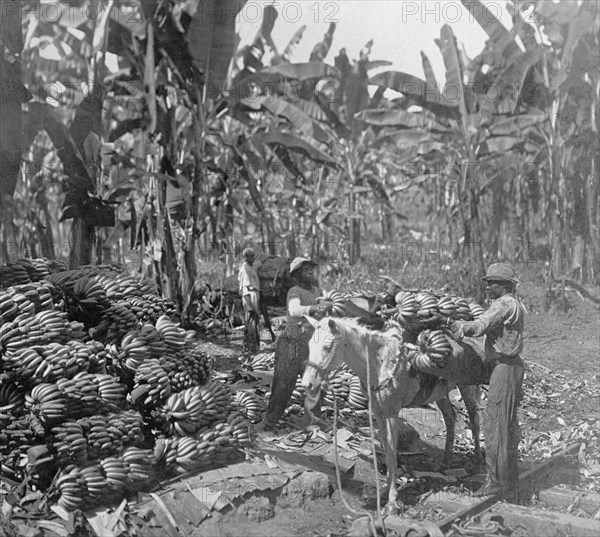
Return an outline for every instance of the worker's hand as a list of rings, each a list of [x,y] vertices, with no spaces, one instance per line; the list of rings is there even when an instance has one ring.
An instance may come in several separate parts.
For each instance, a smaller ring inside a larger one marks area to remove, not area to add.
[[[314,305],[316,306],[311,306],[309,310],[309,315],[314,318],[318,320],[319,320],[326,316],[328,312],[328,308],[327,306],[319,305]]]
[[[464,337],[463,324],[459,321],[449,321],[447,327],[447,328],[451,335],[454,340],[458,342],[462,341]]]

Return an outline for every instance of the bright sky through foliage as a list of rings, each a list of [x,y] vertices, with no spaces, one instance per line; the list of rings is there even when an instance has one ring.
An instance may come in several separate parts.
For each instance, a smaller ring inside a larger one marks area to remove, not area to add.
[[[308,61],[313,46],[322,39],[331,22],[336,22],[337,26],[332,45],[326,61],[333,64],[333,59],[343,46],[351,60],[357,58],[361,49],[370,39],[374,40],[370,60],[387,60],[393,62],[391,69],[404,71],[423,78],[420,50],[424,51],[429,58],[439,81],[443,81],[445,71],[441,54],[433,39],[440,37],[440,29],[445,23],[450,24],[459,43],[464,45],[467,55],[472,58],[481,51],[487,36],[459,0],[308,0],[274,2],[279,13],[272,35],[276,46],[282,51],[298,27],[306,25],[304,36],[292,60],[296,62]],[[240,14],[239,31],[243,46],[252,40],[260,26],[263,7],[272,1],[249,0]],[[505,0],[483,0],[489,10],[501,20],[505,26],[510,27],[511,23]]]

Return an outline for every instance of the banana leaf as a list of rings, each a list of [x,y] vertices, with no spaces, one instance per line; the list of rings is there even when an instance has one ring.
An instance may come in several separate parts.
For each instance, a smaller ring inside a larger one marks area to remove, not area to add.
[[[489,137],[484,140],[480,147],[479,153],[480,155],[497,153],[502,154],[518,146],[523,143],[522,137],[508,136],[497,136],[495,137]]]
[[[384,126],[394,126],[408,128],[417,128],[435,130],[442,132],[448,129],[433,119],[423,114],[415,112],[409,112],[402,110],[377,110],[369,109],[358,112],[357,117],[369,125]]]
[[[432,137],[432,135],[429,131],[415,128],[416,129],[399,129],[401,130],[384,129],[377,135],[377,142],[392,142],[398,147],[407,147],[429,141]]]
[[[427,55],[421,50],[421,54],[423,70],[425,74],[425,78],[426,84],[428,88],[434,88],[437,92],[438,84],[434,72],[429,59]]]
[[[334,67],[323,62],[294,63],[282,63],[262,70],[260,75],[280,75],[286,78],[301,80],[319,79],[330,76],[339,77],[339,71]]]
[[[456,107],[456,103],[447,99],[443,94],[438,92],[436,87],[429,87],[425,81],[413,75],[407,73],[396,71],[385,71],[374,76],[369,79],[368,83],[372,85],[383,86],[409,96],[417,97],[423,106],[433,105],[449,107]]]
[[[245,99],[240,102],[244,105],[248,104],[254,107],[259,106],[278,116],[284,117],[289,120],[292,125],[301,131],[307,136],[313,138],[322,143],[329,143],[331,139],[330,135],[325,131],[305,113],[301,109],[279,97],[271,96],[262,96],[255,99]]]
[[[331,22],[327,31],[324,36],[323,40],[315,45],[311,53],[310,58],[310,62],[319,61],[323,61],[327,55],[330,49],[332,42],[334,33],[336,28],[336,22]]]
[[[284,50],[282,57],[284,61],[289,62],[294,53],[295,50],[301,41],[305,30],[306,30],[306,25],[302,25],[294,34],[288,43],[288,44]]]
[[[544,121],[546,117],[544,114],[521,114],[516,116],[497,116],[489,128],[490,132],[493,136],[500,136],[515,135],[520,133],[527,128],[540,123]]]
[[[277,132],[264,132],[253,135],[253,140],[266,145],[280,145],[288,149],[302,152],[314,160],[320,162],[336,165],[338,164],[334,158],[316,147],[309,142],[291,133]]]

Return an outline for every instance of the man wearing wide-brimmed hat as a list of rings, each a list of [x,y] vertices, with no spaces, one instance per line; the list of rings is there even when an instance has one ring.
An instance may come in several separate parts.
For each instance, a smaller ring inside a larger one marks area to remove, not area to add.
[[[518,501],[518,456],[519,428],[517,412],[522,395],[521,391],[525,366],[520,356],[523,346],[524,310],[515,294],[518,279],[512,267],[505,263],[495,263],[490,265],[484,278],[487,293],[492,302],[491,307],[476,320],[470,322],[458,321],[450,323],[451,334],[459,341],[465,336],[477,337],[485,335],[485,357],[492,370],[489,384],[488,401],[484,416],[484,430],[486,451],[487,478],[485,484],[474,494],[478,497],[499,495],[508,501]]]
[[[317,284],[315,269],[318,265],[307,257],[296,257],[290,264],[290,276],[299,283],[288,290],[286,303],[287,307],[286,327],[283,333],[279,335],[275,347],[275,353],[274,376],[268,405],[265,417],[257,429],[272,428],[281,419],[293,393],[298,376],[302,374],[309,354],[308,343],[313,332],[313,328],[304,316],[306,315],[319,319],[325,316],[328,312],[330,307],[317,304],[317,298],[323,295]],[[314,412],[318,416],[319,410]]]

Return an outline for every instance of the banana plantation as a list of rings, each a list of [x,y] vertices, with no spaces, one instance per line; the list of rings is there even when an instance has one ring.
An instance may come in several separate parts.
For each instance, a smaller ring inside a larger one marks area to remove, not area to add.
[[[372,57],[373,39],[352,58],[336,37],[339,23],[333,22],[301,58],[307,26],[296,26],[281,47],[273,37],[283,18],[277,2],[260,7],[256,35],[245,45],[240,40],[240,15],[246,0],[3,0],[0,5],[0,243],[0,537],[17,535],[8,518],[30,536],[209,535],[197,526],[229,508],[255,522],[269,519],[269,498],[301,512],[312,498],[332,501],[338,511],[316,505],[313,526],[289,526],[294,535],[340,535],[341,508],[331,490],[343,488],[340,474],[373,454],[375,483],[386,468],[378,463],[366,384],[344,365],[331,372],[322,401],[332,417],[335,452],[318,443],[320,434],[287,437],[282,460],[266,457],[259,472],[249,423],[260,422],[275,365],[269,351],[248,358],[202,340],[197,317],[221,318],[231,343],[236,326],[227,291],[238,296],[235,275],[246,246],[282,263],[261,283],[275,288],[291,257],[317,261],[334,316],[351,312],[350,298],[358,298],[375,320],[422,330],[408,343],[427,368],[439,367],[424,351],[427,341],[445,344],[433,354],[446,360],[452,347],[442,328],[433,335],[421,313],[472,322],[484,313],[480,281],[491,262],[510,262],[543,297],[521,296],[527,308],[526,338],[533,338],[533,364],[526,374],[525,423],[520,463],[573,456],[586,467],[577,498],[561,506],[561,514],[583,519],[581,536],[596,534],[599,507],[585,514],[585,494],[600,494],[597,399],[597,287],[600,282],[600,9],[598,1],[506,0],[501,9],[513,23],[505,26],[483,0],[459,0],[473,26],[488,36],[479,54],[470,58],[450,23],[440,25],[435,62],[421,51],[422,76],[399,70],[404,58]],[[428,470],[397,478],[422,535],[513,535],[495,515],[475,528],[453,526],[424,501],[444,486],[463,493],[466,464],[448,474]],[[380,511],[380,489],[346,480],[363,502],[359,513]],[[368,514],[364,527],[342,535],[407,535],[405,526],[387,527]],[[302,386],[297,382],[285,419],[304,413]],[[236,491],[207,493],[206,484],[228,482]],[[204,482],[180,481],[198,468],[207,472]],[[458,450],[470,449],[472,437],[457,435]],[[255,530],[271,537],[283,535],[275,525]],[[570,315],[568,321],[548,315],[550,305]],[[337,457],[340,446],[354,457],[352,464]],[[411,462],[421,451],[398,446]],[[307,488],[297,495],[292,485],[299,476]],[[307,473],[299,454],[317,465]],[[427,479],[441,479],[420,496]],[[110,510],[91,513],[109,498]],[[443,60],[443,78],[431,65]]]
[[[279,18],[275,7],[267,5],[259,31],[250,46],[236,48],[235,12],[242,8],[239,2],[111,1],[76,10],[77,2],[24,2],[3,6],[2,115],[2,259],[10,261],[23,257],[63,257],[71,265],[128,261],[137,271],[154,276],[163,294],[185,309],[202,261],[210,257],[230,262],[246,242],[260,245],[266,253],[293,257],[298,251],[352,266],[363,256],[364,243],[410,240],[412,228],[454,257],[464,256],[478,274],[487,260],[499,258],[517,262],[548,262],[549,277],[596,283],[599,257],[598,232],[598,16],[596,3],[538,2],[534,17],[527,15],[531,2],[508,2],[513,28],[505,29],[479,1],[462,2],[489,37],[480,55],[468,59],[449,25],[444,25],[436,42],[445,65],[445,80],[437,80],[426,55],[422,54],[423,78],[384,68],[392,62],[370,58],[370,42],[355,59],[340,50],[332,64],[325,61],[337,26],[333,22],[306,62],[294,61],[294,50],[304,35],[300,27],[283,50],[277,50],[270,35]],[[425,199],[421,215],[404,215],[416,192]]]

